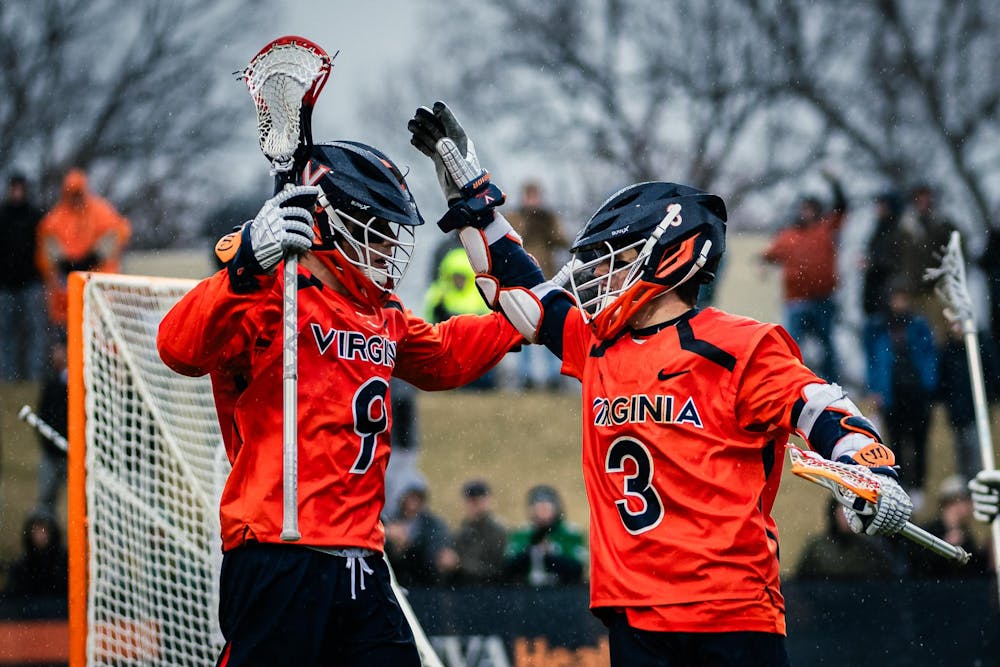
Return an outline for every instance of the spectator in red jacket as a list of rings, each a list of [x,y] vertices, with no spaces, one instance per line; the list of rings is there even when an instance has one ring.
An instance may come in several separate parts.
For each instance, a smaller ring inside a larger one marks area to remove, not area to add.
[[[823,359],[817,366],[819,375],[830,382],[837,382],[839,364],[832,338],[833,325],[837,317],[837,308],[834,298],[837,282],[836,257],[838,233],[842,226],[847,208],[846,199],[839,182],[829,173],[823,173],[833,191],[833,204],[825,213],[819,199],[812,197],[804,198],[800,203],[798,216],[791,226],[779,232],[761,256],[764,262],[782,266],[783,274],[784,322],[787,330],[800,345],[810,335],[817,339],[823,351]]]

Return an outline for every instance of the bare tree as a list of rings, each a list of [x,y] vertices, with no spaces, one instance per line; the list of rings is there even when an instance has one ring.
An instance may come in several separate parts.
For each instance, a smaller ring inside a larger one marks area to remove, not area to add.
[[[727,0],[677,0],[668,3],[613,0],[499,0],[488,5],[464,3],[436,21],[441,26],[478,25],[475,32],[451,31],[446,49],[461,72],[453,96],[482,119],[495,122],[503,138],[520,150],[531,150],[559,157],[573,168],[585,184],[581,205],[590,208],[613,187],[631,181],[654,179],[675,180],[725,192],[731,204],[798,174],[827,150],[828,136],[813,130],[819,120],[803,105],[796,105],[808,115],[792,114],[783,123],[767,113],[767,99],[773,92],[764,86],[746,87],[760,58],[760,44],[742,28],[747,22],[746,10]]]
[[[924,179],[940,184],[961,217],[981,226],[989,218],[989,188],[1000,172],[1000,144],[996,142],[1000,88],[992,79],[992,66],[1000,57],[1000,14],[989,0],[715,0],[497,0],[487,4],[456,0],[432,19],[436,34],[446,35],[442,50],[456,71],[450,98],[496,129],[497,138],[515,148],[564,160],[583,182],[609,184],[652,178],[685,181],[724,193],[733,206],[749,198],[769,211],[775,191],[801,187],[804,179],[831,161],[850,174],[851,191],[867,194],[890,183],[903,186]]]
[[[193,0],[124,3],[113,0],[34,0],[0,3],[0,145],[6,168],[19,167],[39,180],[43,195],[51,201],[66,170],[76,165],[89,171],[95,190],[110,198],[134,223],[137,245],[164,245],[191,231],[189,205],[218,183],[221,170],[209,160],[247,123],[253,122],[245,92],[228,77],[234,66],[219,59],[220,44],[239,41],[241,32],[258,14],[263,1],[210,3]]]
[[[849,146],[846,155],[864,175],[901,185],[927,181],[939,184],[960,216],[976,230],[989,223],[992,203],[987,194],[1000,173],[1000,147],[996,141],[1000,125],[1000,87],[992,73],[1000,54],[1000,14],[991,0],[973,0],[957,3],[946,0],[828,0],[818,3],[808,0],[738,0],[751,20],[750,29],[764,37],[769,52],[781,55],[780,62],[772,62],[770,86],[777,94],[798,100],[812,109]]]

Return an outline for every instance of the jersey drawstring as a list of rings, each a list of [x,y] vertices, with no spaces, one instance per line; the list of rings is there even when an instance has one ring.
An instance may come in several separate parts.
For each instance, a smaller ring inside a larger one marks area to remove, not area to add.
[[[360,583],[361,590],[365,591],[365,574],[371,575],[375,571],[366,563],[364,555],[353,554],[346,556],[346,567],[351,573],[351,599],[356,600],[356,581]]]
[[[365,557],[380,556],[379,552],[370,549],[353,547],[347,548],[336,548],[309,546],[305,548],[345,559],[345,567],[350,571],[351,589],[351,599],[356,601],[357,586],[360,582],[360,590],[365,591],[365,575],[372,575],[375,571],[367,564]]]

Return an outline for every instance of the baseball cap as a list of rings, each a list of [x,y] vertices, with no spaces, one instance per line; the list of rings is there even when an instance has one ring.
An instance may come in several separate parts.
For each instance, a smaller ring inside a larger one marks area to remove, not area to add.
[[[472,480],[463,485],[462,493],[465,498],[477,498],[490,495],[490,489],[486,482],[482,480]]]

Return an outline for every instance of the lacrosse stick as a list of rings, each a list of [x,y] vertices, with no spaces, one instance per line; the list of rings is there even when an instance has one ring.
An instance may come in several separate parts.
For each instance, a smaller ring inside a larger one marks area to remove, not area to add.
[[[944,315],[952,325],[960,328],[963,335],[968,363],[978,441],[982,466],[986,470],[995,470],[995,462],[979,343],[972,303],[967,287],[964,261],[961,249],[961,234],[953,230],[947,245],[941,248],[942,253],[940,266],[926,269],[924,280],[936,281],[935,291],[944,304]],[[991,526],[991,538],[995,560],[1000,557],[1000,522],[994,521]],[[997,581],[1000,586],[1000,561],[996,567]]]
[[[857,503],[859,499],[868,507],[873,509],[878,500],[882,484],[877,475],[864,466],[830,461],[813,452],[787,445],[792,465],[791,473],[829,489],[839,503],[853,510],[858,510]],[[915,525],[908,521],[899,533],[920,546],[964,565],[971,555],[959,546],[953,545]]]
[[[294,36],[286,36],[274,40],[260,51],[240,74],[248,88],[257,112],[260,149],[269,161],[276,179],[276,190],[294,185],[298,180],[312,142],[311,129],[312,109],[330,73],[333,59],[320,47],[307,39]],[[281,539],[285,541],[297,541],[301,536],[298,529],[297,370],[297,255],[290,254],[284,258],[283,335],[283,516]]]
[[[18,413],[18,418],[32,427],[42,436],[54,444],[64,452],[68,451],[68,443],[66,438],[62,435],[53,427],[38,416],[28,405],[24,405]]]

